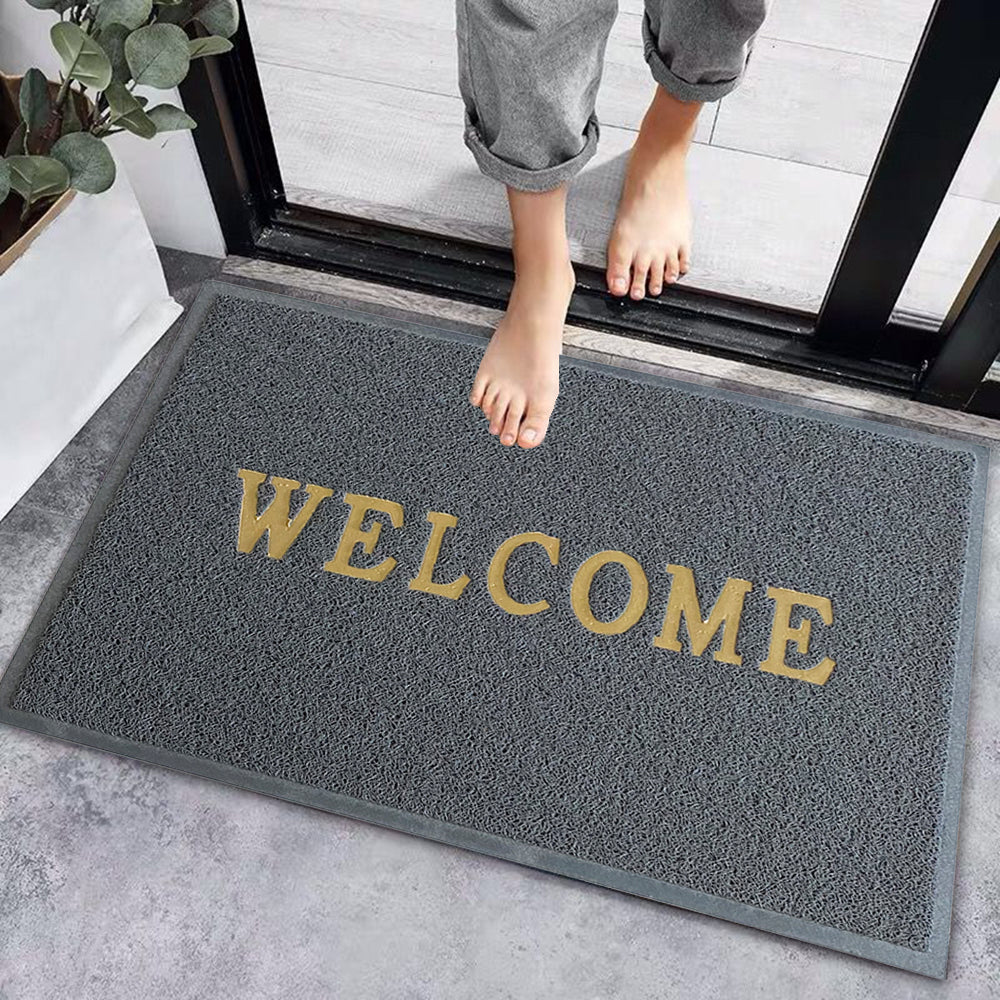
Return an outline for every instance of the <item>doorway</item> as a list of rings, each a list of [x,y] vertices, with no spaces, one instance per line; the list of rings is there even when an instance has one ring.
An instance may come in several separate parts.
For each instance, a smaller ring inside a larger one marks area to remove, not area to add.
[[[570,188],[569,229],[580,280],[570,311],[572,321],[991,414],[989,371],[1000,349],[1000,317],[988,289],[999,280],[994,234],[1000,214],[1000,67],[993,56],[1000,41],[1000,11],[987,0],[885,0],[862,7],[826,0],[809,5],[774,0],[741,88],[702,111],[690,165],[696,220],[695,265],[683,283],[656,301],[615,301],[603,291],[604,252],[627,154],[653,86],[642,56],[642,0],[623,0],[608,46],[597,111],[603,127],[598,152]],[[183,96],[202,121],[196,137],[231,252],[298,263],[495,305],[503,304],[510,283],[509,234],[503,189],[480,174],[463,144],[454,47],[454,0],[432,0],[418,5],[367,0],[242,0],[243,21],[231,56],[193,68]]]

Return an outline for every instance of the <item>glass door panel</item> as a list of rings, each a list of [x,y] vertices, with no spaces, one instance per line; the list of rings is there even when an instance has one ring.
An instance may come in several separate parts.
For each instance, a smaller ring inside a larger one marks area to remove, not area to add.
[[[945,317],[1000,216],[1000,85],[995,90],[919,254],[894,310],[893,319],[904,323],[938,328]]]
[[[729,296],[815,312],[825,292],[932,5],[932,0],[812,0],[773,0],[742,85],[728,97],[703,109],[689,163],[695,214],[694,252],[687,285]],[[485,243],[505,245],[510,241],[503,188],[480,174],[462,140],[462,104],[458,95],[453,0],[245,0],[245,11],[289,202]],[[602,128],[598,152],[571,187],[569,226],[574,257],[601,268],[627,155],[654,86],[642,54],[642,0],[623,0],[609,41],[597,109]]]

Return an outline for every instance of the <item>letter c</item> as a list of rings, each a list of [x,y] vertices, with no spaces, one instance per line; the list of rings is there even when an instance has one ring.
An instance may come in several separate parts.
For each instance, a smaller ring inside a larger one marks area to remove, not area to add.
[[[532,542],[540,544],[546,551],[553,566],[558,565],[560,539],[537,532],[526,532],[512,536],[500,544],[491,561],[488,573],[488,588],[492,598],[498,607],[514,615],[526,615],[538,613],[545,610],[550,606],[548,601],[541,599],[530,604],[526,604],[513,600],[507,592],[504,577],[507,562],[511,554],[516,548]]]

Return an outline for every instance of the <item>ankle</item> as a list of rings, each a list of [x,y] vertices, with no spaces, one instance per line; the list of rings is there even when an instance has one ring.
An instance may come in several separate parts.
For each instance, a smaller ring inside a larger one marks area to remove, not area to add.
[[[515,234],[512,246],[516,276],[539,274],[547,276],[573,274],[568,239],[564,233],[558,234]]]
[[[693,139],[699,114],[702,106],[701,102],[685,102],[673,97],[661,86],[657,86],[653,99],[644,116],[635,146],[663,155],[676,154],[685,155]]]

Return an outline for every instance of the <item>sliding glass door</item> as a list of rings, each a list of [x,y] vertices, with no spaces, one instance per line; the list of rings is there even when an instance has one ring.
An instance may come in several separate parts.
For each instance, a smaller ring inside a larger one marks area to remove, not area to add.
[[[601,289],[604,254],[627,154],[654,86],[642,56],[641,0],[623,0],[609,43],[597,110],[602,126],[599,152],[571,186],[569,222],[573,254],[583,268],[571,315],[576,322],[605,325],[718,353],[916,394],[948,336],[943,324],[1000,216],[1000,10],[993,0],[881,0],[866,2],[773,0],[741,88],[703,110],[689,164],[696,223],[692,273],[659,301],[609,302]],[[454,0],[245,0],[236,52],[192,75],[183,96],[212,119],[196,136],[232,251],[292,260],[491,303],[502,301],[509,282],[509,234],[503,190],[480,174],[462,141],[462,110],[455,63]],[[969,370],[969,387],[984,376]]]

